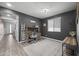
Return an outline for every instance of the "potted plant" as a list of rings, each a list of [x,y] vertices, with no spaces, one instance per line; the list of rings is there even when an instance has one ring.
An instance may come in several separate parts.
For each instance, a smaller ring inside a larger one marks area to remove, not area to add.
[[[76,33],[75,31],[70,31],[69,34],[70,35],[73,37],[77,34]]]

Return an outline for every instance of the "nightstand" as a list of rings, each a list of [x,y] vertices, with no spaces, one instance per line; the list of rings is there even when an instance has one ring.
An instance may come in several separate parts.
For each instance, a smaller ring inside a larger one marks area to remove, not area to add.
[[[62,55],[65,56],[75,56],[77,51],[77,42],[75,38],[76,37],[70,36],[68,37],[66,37],[63,42],[62,47]]]

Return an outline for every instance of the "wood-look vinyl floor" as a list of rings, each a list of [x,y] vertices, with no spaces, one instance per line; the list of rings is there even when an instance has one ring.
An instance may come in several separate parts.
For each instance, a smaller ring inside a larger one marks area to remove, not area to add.
[[[23,46],[19,43],[17,43],[17,42],[11,34],[9,35],[4,35],[3,39],[0,40],[0,56],[29,56],[27,55],[32,56],[61,56],[62,52],[62,43],[58,42],[56,42],[56,39],[43,38],[45,39],[38,42],[28,45],[25,44],[25,46]]]
[[[24,50],[17,42],[13,37],[12,35],[4,35],[3,39],[0,40],[0,56],[27,56],[27,54]]]

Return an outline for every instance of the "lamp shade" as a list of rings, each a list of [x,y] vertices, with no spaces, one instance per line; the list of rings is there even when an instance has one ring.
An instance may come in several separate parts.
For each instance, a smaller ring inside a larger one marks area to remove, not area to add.
[[[71,37],[73,36],[69,37],[66,37],[63,42],[64,43],[69,45],[76,46],[77,45],[77,41],[76,41],[75,37]]]

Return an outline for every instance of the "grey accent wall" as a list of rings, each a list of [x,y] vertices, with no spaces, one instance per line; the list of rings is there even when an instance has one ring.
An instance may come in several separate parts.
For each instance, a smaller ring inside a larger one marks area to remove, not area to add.
[[[21,24],[26,24],[26,26],[34,27],[32,26],[37,25],[40,27],[38,28],[41,28],[40,23],[41,25],[41,20],[39,18],[33,17],[29,15],[24,14],[19,12],[16,13],[19,15],[19,41],[21,41],[22,40],[21,35]],[[36,21],[36,23],[31,23],[30,20]]]
[[[42,36],[46,36],[47,37],[56,39],[61,40],[63,40],[67,35],[68,37],[68,33],[73,30],[76,31],[76,23],[75,25],[76,17],[76,11],[75,10],[73,11],[68,12],[61,14],[57,15],[44,19],[41,21],[42,25],[41,31],[42,29],[41,33],[42,31]],[[46,23],[46,26],[47,24],[47,20],[55,17],[61,17],[61,32],[49,32],[47,31],[47,27],[48,26],[44,27],[43,28],[43,24]]]

